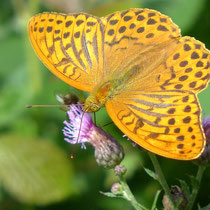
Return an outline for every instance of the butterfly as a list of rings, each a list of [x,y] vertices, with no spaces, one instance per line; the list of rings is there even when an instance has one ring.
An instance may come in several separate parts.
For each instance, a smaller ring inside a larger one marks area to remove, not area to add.
[[[105,106],[111,118],[121,131],[127,135],[130,139],[142,147],[152,152],[165,157],[181,160],[189,160],[197,158],[203,151],[205,144],[205,138],[201,124],[201,110],[197,96],[197,93],[206,88],[209,80],[209,52],[200,41],[188,36],[182,37],[178,26],[173,23],[170,18],[154,10],[146,9],[131,9],[111,14],[101,18],[84,13],[65,14],[53,13],[47,13],[39,14],[31,18],[28,25],[28,29],[30,40],[35,51],[43,63],[59,78],[68,84],[81,90],[91,92],[84,103],[84,112],[94,112]]]

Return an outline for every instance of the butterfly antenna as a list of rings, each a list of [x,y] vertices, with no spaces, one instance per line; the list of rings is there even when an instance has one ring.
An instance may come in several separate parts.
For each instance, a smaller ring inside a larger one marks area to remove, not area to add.
[[[51,107],[49,108],[58,107],[66,107],[70,108],[70,105],[65,104],[61,104],[59,105],[25,105],[26,108],[41,108],[39,107],[43,108],[48,107],[46,108]],[[78,104],[73,104],[76,106],[80,106],[85,104],[80,104],[82,103]]]
[[[70,105],[25,105],[26,108],[34,108],[47,107],[51,107],[49,108],[54,107],[70,107]]]

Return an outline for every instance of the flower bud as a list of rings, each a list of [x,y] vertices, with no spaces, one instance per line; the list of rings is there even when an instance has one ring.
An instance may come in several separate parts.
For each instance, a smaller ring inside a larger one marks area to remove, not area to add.
[[[93,145],[95,149],[95,158],[98,165],[103,167],[106,168],[112,168],[119,164],[122,160],[124,156],[124,154],[122,146],[110,135],[100,128],[98,127],[94,127],[94,128],[90,134],[89,139],[89,143]]]
[[[122,195],[123,193],[123,188],[120,183],[114,183],[111,188],[111,191],[113,194],[117,194],[120,195],[118,194]]]
[[[117,176],[121,176],[125,174],[127,170],[125,166],[123,165],[117,165],[114,170],[116,175]]]

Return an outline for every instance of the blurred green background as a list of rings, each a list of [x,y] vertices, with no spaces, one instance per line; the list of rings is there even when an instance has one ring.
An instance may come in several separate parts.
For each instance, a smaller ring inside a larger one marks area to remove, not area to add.
[[[111,186],[116,180],[113,171],[98,167],[95,162],[92,148],[88,146],[86,150],[81,150],[80,145],[71,145],[64,141],[62,132],[63,122],[66,118],[66,113],[57,108],[40,108],[26,109],[25,104],[59,104],[54,97],[56,92],[68,93],[70,89],[68,85],[64,83],[50,73],[36,56],[29,42],[27,31],[27,23],[30,17],[44,11],[51,11],[68,13],[81,11],[99,16],[103,16],[115,11],[132,8],[146,8],[155,9],[171,17],[174,22],[182,29],[182,35],[192,36],[205,43],[207,48],[210,48],[210,41],[209,37],[210,29],[210,0],[204,0],[30,0],[0,0],[0,7],[0,209],[76,209],[107,210],[118,209],[125,210],[133,208],[126,201],[101,195],[98,191],[109,191]],[[128,141],[122,138],[122,134],[113,124],[105,129],[116,137],[123,146],[126,154],[123,163],[128,169],[126,176],[129,184],[137,200],[149,208],[156,191],[160,188],[159,184],[148,176],[143,169],[144,166],[148,168],[153,169],[149,158],[145,150],[139,150]],[[170,185],[177,185],[179,179],[184,179],[189,183],[189,175],[196,175],[197,166],[190,162],[177,161],[158,157],[167,180]],[[206,169],[197,200],[201,206],[207,205],[210,199],[210,169]],[[210,87],[198,94],[204,115],[210,115]],[[103,109],[96,115],[99,126],[111,121]],[[161,210],[161,201],[163,194],[162,192],[158,202]],[[73,160],[69,157],[72,153],[76,156]]]

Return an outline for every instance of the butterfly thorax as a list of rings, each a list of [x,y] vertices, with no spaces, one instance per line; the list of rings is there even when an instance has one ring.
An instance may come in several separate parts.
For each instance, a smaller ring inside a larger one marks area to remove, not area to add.
[[[127,70],[127,72],[121,75],[111,75],[113,76],[111,77],[115,79],[108,79],[104,83],[97,86],[96,87],[85,101],[84,110],[86,112],[95,112],[105,105],[105,103],[113,97],[120,93],[125,85],[125,81],[126,82],[128,83],[131,77],[134,76],[135,76],[139,69],[134,65],[133,67]]]
[[[96,87],[93,91],[88,97],[85,101],[84,108],[82,109],[86,112],[95,112],[97,111],[105,105],[106,101],[110,99],[113,96],[114,92],[114,88],[116,84],[116,83],[113,79],[112,81],[108,81],[99,86]]]

